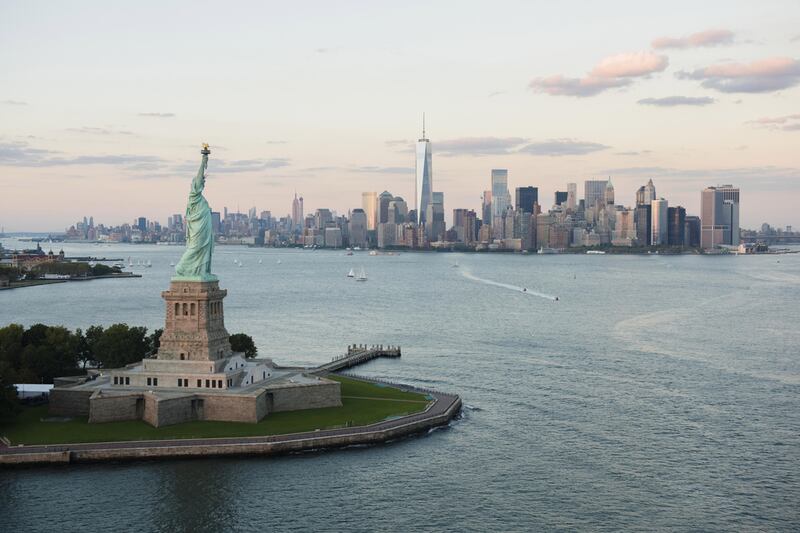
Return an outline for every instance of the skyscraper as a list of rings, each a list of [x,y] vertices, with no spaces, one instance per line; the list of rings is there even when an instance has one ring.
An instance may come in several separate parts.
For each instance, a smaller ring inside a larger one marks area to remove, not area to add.
[[[356,208],[352,210],[351,217],[349,223],[349,232],[350,246],[367,247],[367,215],[363,209]]]
[[[293,229],[301,225],[302,225],[304,219],[303,206],[303,198],[301,197],[298,198],[296,191],[294,197],[292,204],[292,219]]]
[[[574,183],[567,183],[567,209],[574,211],[577,206],[577,185]]]
[[[716,187],[708,187],[701,192],[701,247],[706,248],[712,248],[718,245],[730,245],[735,246],[739,244],[740,237],[739,232],[739,189],[728,184]]]
[[[427,236],[430,242],[442,239],[446,230],[444,212],[444,192],[433,192],[432,197],[432,201],[428,208],[426,227]]]
[[[638,204],[635,209],[636,236],[637,244],[640,246],[647,246],[651,245],[652,232],[651,231],[651,204]]]
[[[503,215],[510,204],[510,194],[508,190],[508,173],[507,169],[492,169],[491,173],[492,195],[492,218],[497,218]]]
[[[686,213],[685,208],[678,206],[676,207],[668,207],[668,243],[673,246],[685,246],[685,225]]]
[[[554,201],[555,205],[563,205],[567,203],[568,198],[569,194],[568,191],[556,191],[554,197]]]
[[[489,225],[491,224],[492,202],[492,190],[484,190],[482,198],[482,209],[481,214],[483,223]]]
[[[586,209],[588,210],[592,208],[597,204],[603,204],[605,201],[605,195],[607,184],[607,180],[586,180],[584,185],[585,187],[584,196]]]
[[[655,246],[668,244],[668,205],[667,200],[660,198],[651,202],[651,232],[652,230],[651,243]]]
[[[377,225],[377,192],[362,192],[362,208],[367,218],[367,230],[370,231],[375,230]]]
[[[605,204],[608,206],[613,206],[615,203],[615,194],[613,185],[610,178],[609,178],[606,184],[604,194]]]
[[[394,199],[391,193],[384,191],[378,197],[378,214],[377,223],[384,223],[389,222],[389,206],[390,202]]]
[[[425,120],[423,115],[423,127],[422,136],[416,144],[416,156],[415,171],[416,175],[415,186],[415,206],[418,218],[418,223],[423,224],[426,220],[429,205],[432,201],[432,163],[431,142],[426,138],[425,131]]]
[[[526,187],[518,187],[515,191],[515,209],[529,214],[533,213],[533,205],[538,202],[538,187],[528,186]]]

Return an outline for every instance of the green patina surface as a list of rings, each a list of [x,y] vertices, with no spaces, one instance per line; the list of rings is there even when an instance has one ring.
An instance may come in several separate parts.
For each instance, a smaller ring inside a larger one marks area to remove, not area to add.
[[[342,383],[342,407],[305,410],[270,414],[257,424],[201,421],[156,428],[140,421],[113,422],[101,424],[89,424],[86,418],[78,418],[65,421],[48,421],[47,406],[26,408],[13,422],[0,427],[0,433],[8,438],[14,444],[47,444],[200,438],[241,437],[283,434],[335,428],[349,425],[358,426],[375,423],[387,419],[423,411],[429,402],[425,395],[404,391],[391,387],[373,384],[339,376],[329,376]]]

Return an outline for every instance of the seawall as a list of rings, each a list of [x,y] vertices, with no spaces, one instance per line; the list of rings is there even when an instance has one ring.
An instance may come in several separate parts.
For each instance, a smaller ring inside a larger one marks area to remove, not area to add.
[[[324,430],[292,434],[255,437],[204,439],[187,439],[163,441],[136,441],[35,446],[0,447],[0,467],[22,465],[84,463],[169,458],[250,455],[270,456],[359,445],[384,443],[444,425],[457,416],[461,409],[461,399],[458,395],[430,392],[434,400],[425,411],[365,426]]]

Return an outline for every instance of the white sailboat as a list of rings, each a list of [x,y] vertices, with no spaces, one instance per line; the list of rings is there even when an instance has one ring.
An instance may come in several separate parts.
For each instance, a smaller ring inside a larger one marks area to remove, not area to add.
[[[347,277],[351,278],[355,277],[354,269],[352,268],[351,268],[347,275]]]
[[[356,278],[354,279],[357,281],[367,281],[367,276],[364,267],[362,266]]]
[[[262,259],[260,258],[259,257],[258,264],[262,264]]]
[[[151,268],[152,267],[152,263],[151,260],[147,260],[147,262],[145,266],[148,268]]]

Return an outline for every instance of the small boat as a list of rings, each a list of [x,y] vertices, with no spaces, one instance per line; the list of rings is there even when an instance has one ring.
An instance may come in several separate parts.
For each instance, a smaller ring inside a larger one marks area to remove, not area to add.
[[[145,267],[150,268],[152,267],[152,263],[151,260],[148,260],[146,264],[145,263]]]
[[[378,254],[378,252],[374,250],[371,250],[369,253],[370,256],[377,256]]]
[[[283,262],[280,260],[281,259],[277,260],[277,264],[281,264]]]
[[[262,264],[262,259],[259,259],[258,262],[258,264]]]
[[[168,264],[172,267],[176,266],[174,265],[176,264],[172,261]]]
[[[605,251],[597,250],[589,250],[585,252],[588,255],[603,255],[607,253]]]
[[[348,250],[346,254],[348,256],[352,256],[353,254],[354,253],[350,250]]]
[[[362,266],[357,277],[354,279],[357,281],[367,281],[367,276],[364,268]]]
[[[355,277],[354,269],[352,268],[351,268],[347,275],[347,277],[351,278]]]
[[[128,267],[133,267],[134,265],[132,260],[130,256],[128,258]]]
[[[456,261],[452,266],[452,268],[459,268],[459,263]]]

